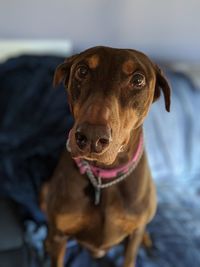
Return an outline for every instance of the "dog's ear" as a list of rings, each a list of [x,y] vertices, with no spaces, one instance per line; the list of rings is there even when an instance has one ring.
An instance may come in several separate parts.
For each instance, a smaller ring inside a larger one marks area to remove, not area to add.
[[[65,85],[67,85],[69,80],[71,65],[72,67],[73,62],[77,56],[78,55],[74,55],[66,59],[65,60],[63,64],[58,65],[55,71],[53,81],[53,85],[54,87],[58,86],[61,82],[64,82]]]
[[[168,82],[160,68],[156,65],[155,64],[156,79],[156,83],[155,87],[154,96],[153,102],[157,100],[160,96],[160,90],[162,90],[164,95],[165,103],[165,107],[168,112],[170,111],[170,94],[171,96],[170,90],[171,92],[170,87]]]

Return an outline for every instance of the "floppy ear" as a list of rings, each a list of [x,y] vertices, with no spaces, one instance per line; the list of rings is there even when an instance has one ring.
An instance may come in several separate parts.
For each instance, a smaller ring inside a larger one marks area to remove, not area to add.
[[[78,55],[74,55],[66,59],[65,60],[63,64],[58,65],[55,71],[53,81],[53,85],[54,87],[58,86],[61,82],[64,82],[65,86],[68,83],[69,79],[71,66],[74,60],[77,56]]]
[[[160,96],[160,90],[162,90],[164,95],[165,103],[165,107],[168,112],[170,111],[170,87],[163,73],[157,65],[155,65],[156,77],[156,83],[155,87],[154,96],[153,102],[157,100]]]

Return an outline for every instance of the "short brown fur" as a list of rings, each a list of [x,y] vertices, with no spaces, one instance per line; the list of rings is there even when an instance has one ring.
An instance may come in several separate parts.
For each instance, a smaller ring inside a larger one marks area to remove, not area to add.
[[[69,103],[75,122],[70,134],[69,144],[71,149],[71,153],[65,150],[49,184],[45,184],[41,200],[43,209],[47,214],[49,229],[46,245],[47,250],[51,258],[51,267],[62,267],[66,244],[68,237],[73,237],[81,244],[90,250],[94,256],[102,256],[113,246],[124,240],[127,241],[125,253],[124,267],[134,266],[138,248],[142,240],[150,245],[151,241],[145,233],[146,224],[152,220],[156,210],[156,195],[145,151],[135,169],[125,180],[110,187],[102,189],[100,205],[94,205],[94,190],[86,175],[81,175],[74,163],[72,157],[82,157],[92,164],[109,169],[128,162],[136,151],[142,131],[142,124],[152,104],[160,95],[160,89],[164,93],[166,108],[169,112],[170,102],[170,90],[166,80],[158,67],[151,62],[147,56],[135,50],[117,49],[105,47],[96,47],[85,51],[66,60],[63,64],[59,65],[55,73],[54,85],[64,81],[68,95]],[[112,140],[107,148],[100,153],[95,153],[89,150],[81,151],[77,146],[75,134],[77,127],[86,122],[93,129],[99,125],[109,127],[112,131]],[[146,83],[141,87],[135,82],[134,75],[136,71],[145,75]],[[76,77],[80,65],[86,64],[89,70],[85,78]]]
[[[94,69],[98,67],[99,63],[99,59],[98,55],[94,55],[92,56],[87,59],[88,61],[89,67],[92,69]]]
[[[131,74],[133,72],[134,68],[134,62],[133,61],[129,59],[130,60],[125,61],[122,66],[122,71],[126,74]]]

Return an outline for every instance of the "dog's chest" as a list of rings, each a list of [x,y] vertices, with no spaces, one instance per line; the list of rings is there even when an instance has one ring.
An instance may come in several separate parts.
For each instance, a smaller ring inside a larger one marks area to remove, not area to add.
[[[95,247],[109,247],[120,242],[126,236],[136,230],[141,223],[142,215],[136,215],[133,210],[129,207],[130,204],[123,200],[118,197],[118,192],[115,190],[110,190],[113,192],[102,192],[101,197],[101,202],[96,206],[93,201],[94,194],[90,197],[89,202],[87,197],[81,201],[81,203],[75,205],[70,211],[63,214],[58,214],[56,220],[57,228],[64,233],[69,236],[74,237],[84,244]]]

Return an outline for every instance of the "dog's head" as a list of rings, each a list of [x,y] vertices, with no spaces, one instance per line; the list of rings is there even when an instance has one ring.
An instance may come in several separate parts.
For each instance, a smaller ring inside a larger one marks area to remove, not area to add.
[[[121,147],[125,147],[129,141],[131,131],[141,126],[149,110],[151,105],[160,95],[160,90],[162,90],[164,95],[166,111],[170,111],[170,88],[165,78],[159,68],[151,62],[149,58],[142,53],[134,50],[124,49],[116,49],[105,47],[94,47],[71,57],[65,60],[65,62],[57,67],[54,78],[54,84],[56,87],[63,80],[68,94],[68,100],[75,123],[70,133],[69,143],[73,157],[81,157],[90,160],[94,160],[108,165],[113,163],[117,156]]]

